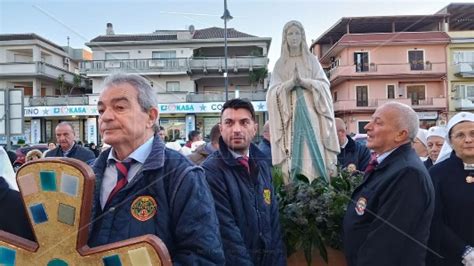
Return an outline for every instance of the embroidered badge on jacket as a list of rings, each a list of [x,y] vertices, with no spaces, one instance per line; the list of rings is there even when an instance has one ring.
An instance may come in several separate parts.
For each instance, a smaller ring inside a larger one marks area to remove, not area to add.
[[[150,196],[139,196],[132,202],[131,207],[131,213],[134,218],[140,221],[144,221],[148,220],[154,216],[156,214],[157,210],[157,204],[154,198]]]
[[[272,204],[271,203],[271,193],[270,189],[264,189],[263,191],[263,195],[265,203],[268,205]]]
[[[360,216],[364,215],[367,204],[367,199],[363,197],[360,197],[357,202],[355,208],[356,213]]]

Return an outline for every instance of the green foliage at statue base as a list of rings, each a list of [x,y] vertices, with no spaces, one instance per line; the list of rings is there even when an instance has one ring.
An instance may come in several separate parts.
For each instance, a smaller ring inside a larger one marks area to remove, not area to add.
[[[273,181],[279,202],[281,224],[288,254],[288,256],[298,250],[303,250],[308,265],[311,265],[312,250],[316,248],[318,249],[322,258],[327,262],[327,255],[326,246],[337,249],[342,249],[342,226],[343,220],[347,206],[351,199],[351,195],[354,189],[362,182],[363,176],[363,172],[349,172],[345,169],[341,170],[337,176],[332,178],[329,184],[322,178],[318,178],[310,183],[306,177],[301,175],[297,176],[292,182],[286,185],[283,182],[282,172],[279,168],[273,167]]]

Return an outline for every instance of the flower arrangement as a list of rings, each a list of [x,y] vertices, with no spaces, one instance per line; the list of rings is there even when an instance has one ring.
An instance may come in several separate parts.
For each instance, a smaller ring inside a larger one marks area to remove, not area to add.
[[[342,249],[342,226],[343,220],[347,206],[351,198],[352,191],[360,184],[363,178],[363,173],[358,171],[350,171],[346,169],[342,169],[337,176],[332,178],[329,185],[323,178],[316,178],[311,184],[305,176],[297,176],[293,182],[286,185],[283,185],[280,169],[274,169],[273,176],[279,202],[281,224],[288,254],[288,256],[298,250],[303,250],[307,264],[311,265],[313,249],[318,249],[321,256],[327,263],[328,259],[326,246],[336,249]]]

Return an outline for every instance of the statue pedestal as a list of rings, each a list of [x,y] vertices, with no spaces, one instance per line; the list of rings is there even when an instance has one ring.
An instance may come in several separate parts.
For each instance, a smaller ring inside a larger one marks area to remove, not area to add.
[[[319,254],[319,250],[315,249],[313,252],[312,262],[311,266],[347,266],[346,260],[343,251],[337,250],[327,247],[328,259],[328,263],[324,262],[324,261]],[[288,256],[287,265],[290,266],[302,266],[307,265],[303,251],[298,251],[289,257]]]

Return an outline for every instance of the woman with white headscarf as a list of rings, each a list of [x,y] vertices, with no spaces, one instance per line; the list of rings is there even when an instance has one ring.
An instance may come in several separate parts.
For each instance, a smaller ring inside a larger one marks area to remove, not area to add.
[[[448,123],[445,141],[454,149],[449,158],[431,167],[429,171],[433,181],[436,193],[435,214],[431,226],[430,247],[440,255],[445,259],[441,259],[435,254],[428,252],[427,265],[436,265],[457,266],[459,265],[474,266],[474,213],[473,209],[474,197],[474,114],[466,112],[461,112],[454,116]]]
[[[417,132],[416,138],[414,140],[412,144],[412,146],[415,151],[423,162],[427,157],[428,156],[427,143],[427,130],[425,129],[419,128]]]
[[[440,153],[440,151],[445,141],[446,133],[446,129],[445,127],[437,126],[433,126],[435,127],[431,127],[428,131],[427,138],[427,143],[428,157],[424,162],[425,167],[429,170],[434,163],[437,159]]]
[[[4,148],[0,146],[0,177],[3,177],[10,188],[14,190],[18,191],[18,186],[16,182],[14,169],[13,168],[7,153],[4,149]]]

